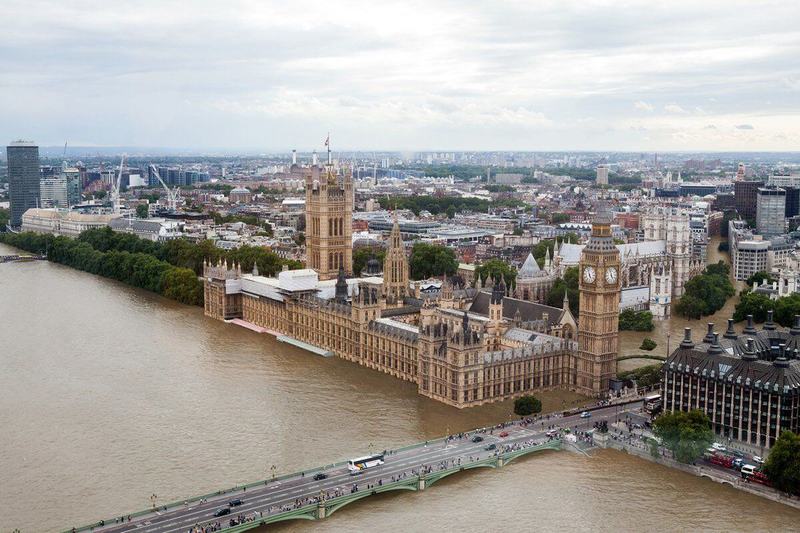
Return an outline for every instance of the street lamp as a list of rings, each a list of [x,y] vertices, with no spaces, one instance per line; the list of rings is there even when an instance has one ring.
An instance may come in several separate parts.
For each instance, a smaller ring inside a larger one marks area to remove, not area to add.
[[[270,468],[272,481],[274,481],[276,476],[275,477],[276,467],[273,463]]]
[[[154,509],[155,511],[157,496],[154,492],[149,498],[152,504],[153,511]]]

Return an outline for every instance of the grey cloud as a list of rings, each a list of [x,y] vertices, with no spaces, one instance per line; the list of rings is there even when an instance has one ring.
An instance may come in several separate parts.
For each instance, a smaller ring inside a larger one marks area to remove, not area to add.
[[[750,124],[739,124],[741,125],[736,125],[735,128],[741,130],[752,130],[755,128]]]

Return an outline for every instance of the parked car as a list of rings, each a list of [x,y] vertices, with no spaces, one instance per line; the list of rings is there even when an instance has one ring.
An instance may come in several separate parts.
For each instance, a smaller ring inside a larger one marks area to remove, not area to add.
[[[324,472],[319,472],[313,476],[314,481],[318,481],[326,479],[328,477],[327,474],[323,473]]]
[[[712,448],[713,448],[718,451],[724,452],[728,449],[725,446],[719,443],[716,442],[712,444]]]
[[[472,442],[475,443],[481,442],[484,440],[483,437],[479,436],[480,435],[476,435],[472,438]]]
[[[753,475],[753,473],[757,471],[757,467],[754,465],[747,464],[741,467],[741,477],[746,478]]]
[[[230,508],[222,508],[217,510],[214,514],[215,517],[219,517],[230,514],[231,511]]]
[[[580,414],[580,418],[589,418],[592,416],[590,412],[586,411],[585,411]]]

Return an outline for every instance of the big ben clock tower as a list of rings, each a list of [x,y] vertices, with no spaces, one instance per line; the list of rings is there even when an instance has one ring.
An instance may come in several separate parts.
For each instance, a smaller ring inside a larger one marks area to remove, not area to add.
[[[604,395],[609,390],[609,380],[615,377],[615,364],[618,351],[618,328],[620,293],[620,254],[613,242],[611,230],[611,219],[607,212],[599,214],[593,223],[590,240],[583,250],[580,260],[579,284],[580,298],[578,328],[578,355],[576,381],[577,391],[594,396]]]

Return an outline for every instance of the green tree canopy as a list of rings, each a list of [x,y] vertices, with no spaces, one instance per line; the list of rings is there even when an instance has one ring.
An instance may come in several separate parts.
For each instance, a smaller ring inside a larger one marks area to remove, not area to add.
[[[626,309],[619,314],[619,330],[624,331],[651,331],[654,329],[653,316],[650,311],[635,311],[631,309]]]
[[[664,413],[653,422],[653,431],[662,441],[665,446],[672,451],[676,460],[685,463],[691,463],[698,459],[711,444],[714,440],[714,434],[711,428],[711,422],[707,415],[698,409],[687,412]]]
[[[754,282],[760,285],[764,281],[770,284],[775,281],[770,274],[766,272],[761,271],[754,274],[747,278],[746,283],[748,287],[752,287]]]
[[[454,250],[445,246],[420,242],[416,242],[412,249],[409,262],[411,278],[415,280],[425,279],[431,277],[446,275],[452,275],[456,273],[458,267],[458,263]]]
[[[775,487],[782,491],[794,494],[800,494],[800,436],[790,431],[783,431],[772,447],[764,466],[763,470]]]
[[[354,250],[353,255],[353,271],[356,276],[360,275],[366,264],[373,256],[383,265],[386,253],[384,249],[366,246],[364,247],[360,247]]]
[[[677,303],[675,309],[678,314],[687,318],[699,318],[703,316],[711,315],[723,307],[728,298],[735,294],[735,290],[729,278],[730,267],[720,260],[718,263],[707,266],[702,274],[694,277],[686,283],[684,295]]]
[[[149,206],[146,204],[140,204],[136,206],[136,216],[139,218],[148,218],[149,214]]]
[[[741,293],[739,302],[736,304],[733,317],[735,321],[740,321],[745,319],[749,315],[753,315],[754,321],[759,322],[765,322],[767,315],[767,311],[773,310],[775,306],[775,302],[766,295],[749,291],[745,291]]]
[[[657,347],[657,343],[651,339],[649,338],[644,338],[640,346],[640,349],[647,351],[651,351]]]
[[[8,209],[0,208],[0,232],[5,231],[10,219],[10,212]]]
[[[556,279],[552,288],[548,294],[547,301],[547,305],[554,307],[561,308],[563,303],[564,295],[566,293],[569,299],[569,306],[573,316],[578,317],[580,296],[578,267],[569,267],[564,272],[564,277]]]
[[[530,395],[526,395],[516,399],[514,403],[514,414],[521,416],[527,416],[540,413],[542,409],[541,401],[537,397]]]
[[[661,364],[654,364],[652,365],[647,365],[633,370],[620,372],[617,378],[624,380],[635,380],[638,386],[643,387],[653,386],[661,381]]]

